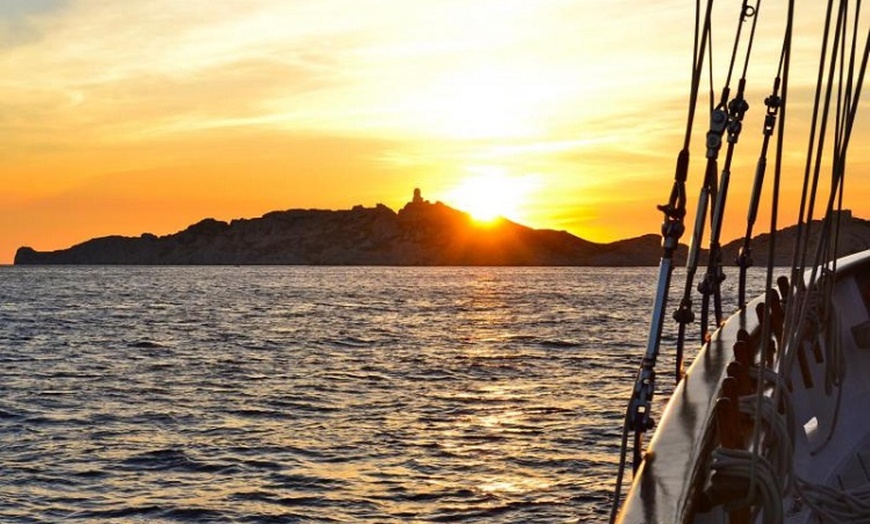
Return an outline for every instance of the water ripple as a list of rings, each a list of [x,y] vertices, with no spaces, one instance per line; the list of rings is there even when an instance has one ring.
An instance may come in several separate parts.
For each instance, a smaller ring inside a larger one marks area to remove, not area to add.
[[[553,523],[604,520],[608,512],[624,406],[644,341],[646,310],[652,298],[654,269],[527,268],[81,267],[1,267],[5,295],[0,307],[0,362],[4,369],[0,400],[0,446],[5,451],[0,480],[0,519],[4,522],[377,522]]]

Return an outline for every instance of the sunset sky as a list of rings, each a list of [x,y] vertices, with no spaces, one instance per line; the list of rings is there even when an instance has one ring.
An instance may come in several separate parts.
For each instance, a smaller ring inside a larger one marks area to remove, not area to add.
[[[562,229],[598,242],[658,232],[661,215],[654,207],[667,199],[684,126],[690,69],[694,2],[618,0],[123,0],[0,0],[0,263],[11,263],[16,248],[26,244],[40,251],[63,248],[99,235],[170,234],[206,217],[230,220],[288,208],[344,208],[381,203],[398,210],[419,186],[425,198],[461,207],[471,205],[472,195],[500,191],[508,217],[534,227]],[[779,53],[785,0],[763,5],[749,80],[750,108],[735,163],[728,215],[743,221],[760,138],[764,96],[770,89]],[[810,89],[814,85],[824,2],[803,2],[797,29],[790,118],[794,149],[788,153],[787,191],[793,198],[803,174]],[[870,115],[864,114],[853,138],[847,205],[859,216],[870,219]],[[740,2],[726,1],[717,6],[714,53],[716,90],[721,89]],[[689,188],[692,214],[701,176],[706,116],[699,111]],[[795,205],[787,205],[780,220],[793,223]],[[724,232],[728,240],[740,234],[737,226]]]

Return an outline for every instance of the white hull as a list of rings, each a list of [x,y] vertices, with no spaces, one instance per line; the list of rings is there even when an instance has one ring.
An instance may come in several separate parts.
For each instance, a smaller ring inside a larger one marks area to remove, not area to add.
[[[773,464],[777,453],[786,452],[795,478],[839,492],[863,490],[863,501],[868,504],[870,489],[870,250],[840,260],[827,324],[808,341],[788,349],[794,353],[790,358],[777,353],[770,366],[786,381],[794,417],[778,413],[793,441],[793,451],[789,452],[780,441],[764,452]],[[740,329],[750,333],[750,339],[760,340],[761,330],[756,308],[765,301],[760,296],[718,329],[697,356],[670,399],[620,513],[619,523],[725,522],[764,522],[776,513],[756,499],[750,509],[727,511],[741,505],[742,496],[723,494],[722,482],[712,488],[711,467],[714,450],[723,449],[723,442],[739,438],[738,449],[753,449],[755,434],[748,414],[730,418],[716,411],[728,411],[718,407],[730,363],[735,360],[735,347]],[[800,491],[801,483],[786,481],[780,467],[772,475],[779,478],[782,489],[778,494],[784,523],[821,522],[809,506],[828,500],[811,490]],[[827,521],[869,522],[866,512],[855,511]],[[760,443],[772,444],[778,433],[762,424]],[[764,479],[757,475],[754,486],[762,486]],[[766,387],[763,392],[769,399],[773,388]],[[763,474],[756,463],[755,473]]]

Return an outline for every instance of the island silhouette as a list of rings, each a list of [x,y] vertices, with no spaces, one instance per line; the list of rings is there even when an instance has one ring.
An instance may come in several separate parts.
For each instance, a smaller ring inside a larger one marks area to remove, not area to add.
[[[661,255],[660,234],[650,234],[609,243],[595,243],[563,231],[531,228],[502,218],[485,224],[475,221],[469,214],[442,203],[425,200],[416,188],[412,200],[397,212],[381,204],[371,208],[356,206],[349,210],[294,209],[270,212],[258,218],[223,221],[207,218],[176,233],[163,236],[146,233],[138,237],[111,236],[92,239],[66,249],[42,252],[24,246],[16,251],[14,265],[50,264],[185,265],[379,265],[404,266],[656,266]],[[839,246],[842,255],[870,248],[870,222],[852,217],[847,210],[840,215],[843,240]],[[795,227],[784,229],[776,256],[777,263],[789,263]],[[766,264],[767,234],[755,237],[753,255],[757,264]],[[737,240],[723,246],[723,264],[733,264],[742,241]],[[683,263],[687,247],[681,246],[677,253],[677,263]]]

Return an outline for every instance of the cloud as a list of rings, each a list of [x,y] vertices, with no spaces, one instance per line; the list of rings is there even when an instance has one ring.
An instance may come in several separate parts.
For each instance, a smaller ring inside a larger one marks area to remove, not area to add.
[[[39,40],[42,35],[36,19],[45,14],[65,8],[70,0],[0,0],[0,47],[5,48],[23,45]]]

